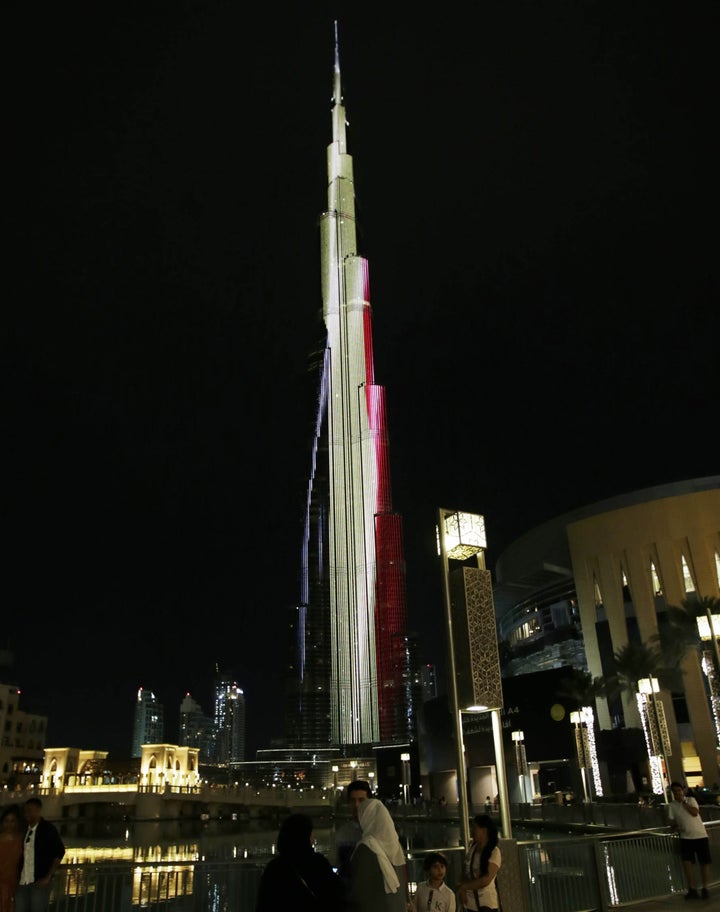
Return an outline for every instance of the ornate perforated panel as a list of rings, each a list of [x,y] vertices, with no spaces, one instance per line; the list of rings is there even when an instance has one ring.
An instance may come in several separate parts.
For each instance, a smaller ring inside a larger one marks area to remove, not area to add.
[[[481,705],[495,710],[503,706],[502,688],[491,578],[490,571],[482,568],[462,567],[452,572],[450,578],[452,623],[456,662],[456,676],[460,708]]]

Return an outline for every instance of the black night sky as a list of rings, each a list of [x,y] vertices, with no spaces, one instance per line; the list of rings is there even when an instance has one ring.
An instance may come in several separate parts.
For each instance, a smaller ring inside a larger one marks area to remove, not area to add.
[[[225,2],[161,2],[116,8],[56,6],[31,20],[28,10],[10,15],[6,30],[12,66],[6,127],[9,252],[3,312],[4,604],[0,644],[14,652],[15,664],[0,675],[21,685],[24,708],[49,714],[48,743],[128,753],[136,687],[151,687],[166,707],[166,740],[176,740],[177,708],[187,689],[208,709],[214,663],[233,669],[247,699],[249,753],[283,732],[281,689],[287,612],[297,599],[301,532],[315,394],[306,365],[322,340],[318,216],[325,206],[333,50],[333,16],[338,15],[349,146],[355,165],[360,252],[369,258],[378,381],[387,388],[395,508],[405,517],[410,628],[420,631],[427,660],[444,661],[434,524],[437,506],[458,507],[487,517],[490,567],[514,537],[560,512],[639,488],[718,473],[718,370],[717,167],[709,136],[718,98],[709,4],[562,2],[490,2],[404,17],[389,4],[378,17],[368,5],[295,4],[292,12]]]

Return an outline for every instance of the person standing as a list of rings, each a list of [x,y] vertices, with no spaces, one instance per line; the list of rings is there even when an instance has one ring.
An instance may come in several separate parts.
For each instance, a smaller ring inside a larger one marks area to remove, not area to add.
[[[685,900],[709,899],[709,871],[711,860],[708,834],[700,815],[698,803],[693,797],[687,795],[684,786],[678,782],[671,782],[672,800],[668,806],[671,830],[679,833],[680,841],[680,853],[687,881],[688,889]],[[702,885],[701,893],[697,892],[695,864],[697,860],[700,866]]]
[[[406,860],[390,813],[380,799],[368,798],[358,804],[358,821],[362,834],[353,852],[350,863],[350,912],[406,912],[409,899]]]
[[[328,860],[314,849],[313,825],[310,817],[301,813],[293,813],[282,822],[277,841],[277,855],[268,862],[261,877],[256,901],[255,912],[278,912],[285,909],[294,912],[344,912],[346,905],[345,889],[342,880],[333,870]]]
[[[13,912],[14,907],[13,902],[19,878],[19,866],[23,851],[23,831],[21,825],[21,811],[17,805],[11,805],[3,809],[0,819],[0,912]]]
[[[350,860],[355,847],[363,834],[358,822],[358,808],[361,802],[372,797],[371,787],[366,780],[355,780],[346,786],[346,796],[351,815],[350,820],[345,821],[335,832],[333,841],[334,849],[332,859],[335,868],[347,886],[349,883]]]
[[[447,870],[447,859],[441,852],[429,852],[424,859],[423,866],[428,875],[428,880],[418,885],[414,898],[407,906],[407,912],[456,912],[456,902],[455,895],[445,882]]]
[[[28,829],[25,834],[19,881],[15,896],[15,912],[45,912],[48,908],[50,899],[52,878],[65,855],[65,848],[57,828],[49,821],[42,817],[42,801],[36,797],[31,797],[24,803],[24,814]]]
[[[472,842],[468,848],[465,865],[465,878],[457,887],[459,903],[462,908],[476,912],[480,910],[499,910],[499,899],[496,882],[496,878],[501,866],[501,854],[498,845],[498,830],[493,820],[488,814],[474,816],[471,827]]]

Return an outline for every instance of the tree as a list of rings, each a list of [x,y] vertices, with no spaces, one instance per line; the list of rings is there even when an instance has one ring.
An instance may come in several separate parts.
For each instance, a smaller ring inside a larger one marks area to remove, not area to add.
[[[569,701],[577,708],[588,706],[593,707],[597,698],[606,696],[606,682],[601,677],[593,678],[589,672],[574,668],[568,676],[561,681],[556,690],[556,697]]]
[[[614,673],[606,679],[605,684],[608,696],[615,699],[621,692],[637,693],[639,680],[650,677],[657,677],[663,687],[668,674],[661,651],[658,644],[648,645],[644,643],[629,642],[615,651],[614,656]]]
[[[720,615],[720,597],[700,597],[693,595],[683,600],[679,606],[667,606],[666,623],[659,637],[661,648],[669,661],[677,655],[677,666],[681,664],[688,650],[692,648],[703,648],[698,628],[698,619],[702,618],[710,623],[711,617]],[[716,669],[719,673],[717,650],[713,650]]]

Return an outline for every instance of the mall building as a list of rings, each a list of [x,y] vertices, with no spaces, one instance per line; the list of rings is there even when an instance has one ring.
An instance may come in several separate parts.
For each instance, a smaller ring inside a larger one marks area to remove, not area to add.
[[[505,689],[516,677],[569,667],[590,672],[593,678],[609,678],[615,671],[614,655],[629,643],[652,645],[664,625],[668,606],[679,606],[688,599],[720,599],[720,476],[709,476],[636,491],[571,511],[527,532],[504,551],[496,565],[493,592]],[[631,729],[649,747],[647,768],[642,777],[656,784],[653,763],[669,782],[675,779],[710,788],[720,783],[720,689],[716,670],[720,663],[717,634],[720,629],[720,616],[698,618],[697,648],[688,650],[682,662],[682,686],[673,692],[658,687],[657,678],[650,677],[650,685],[612,700],[602,698],[594,701],[595,727],[600,743]],[[600,763],[606,794],[617,790],[617,770],[611,782],[607,764]],[[525,732],[525,748],[530,765],[536,748]],[[554,704],[555,717],[564,707]],[[632,772],[627,768],[628,788]]]

